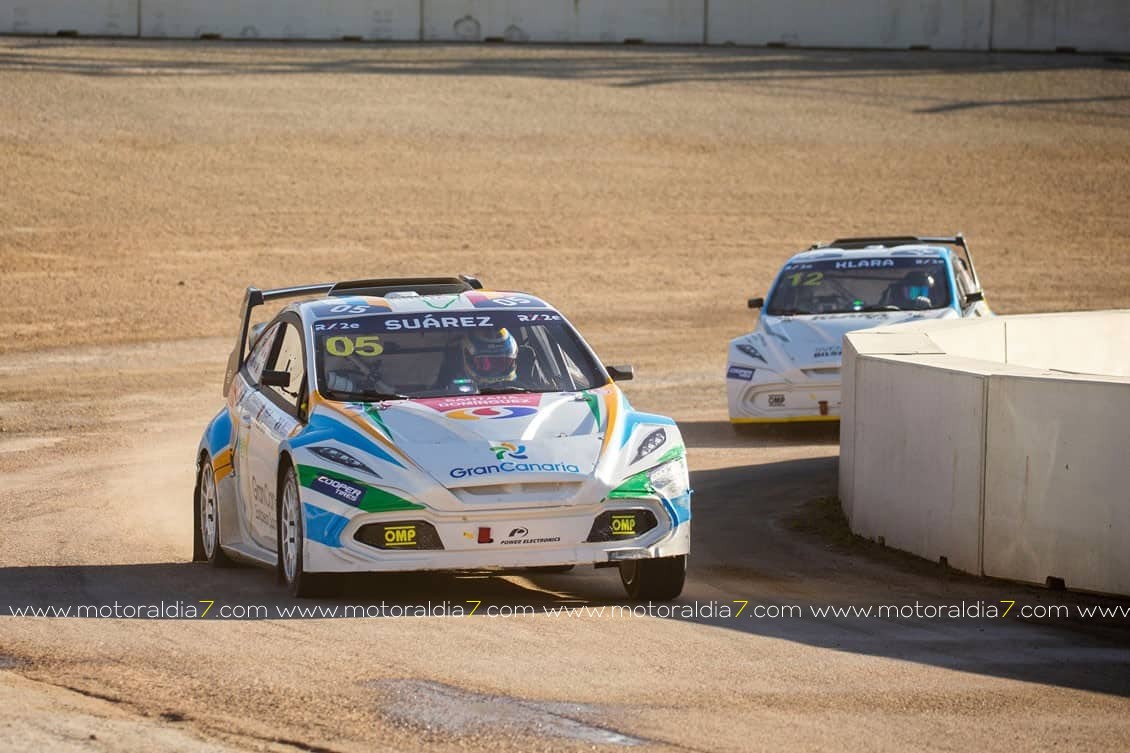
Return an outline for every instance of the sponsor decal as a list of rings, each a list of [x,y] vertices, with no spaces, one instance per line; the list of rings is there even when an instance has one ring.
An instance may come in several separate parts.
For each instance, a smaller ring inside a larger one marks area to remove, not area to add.
[[[464,395],[440,398],[428,398],[414,401],[443,413],[446,418],[458,420],[476,420],[530,417],[536,413],[542,397],[538,394],[517,394],[515,395]]]
[[[611,530],[613,536],[636,536],[636,518],[634,514],[613,514],[611,517]]]
[[[768,395],[768,405],[771,407],[783,407],[785,404],[785,395],[782,393],[772,393]]]
[[[383,317],[381,321],[386,331],[418,330],[435,329],[465,329],[494,327],[493,318],[488,315],[438,315],[428,314],[421,316]]]
[[[894,259],[887,258],[885,259],[869,259],[847,260],[837,261],[834,265],[836,269],[850,269],[873,268],[892,267],[896,266]]]
[[[326,495],[335,497],[354,505],[358,504],[364,493],[364,489],[334,478],[324,475],[317,475],[310,484],[310,488]]]
[[[501,406],[493,407],[486,406],[477,408],[458,409],[444,414],[448,419],[463,420],[498,419],[510,418],[527,417],[537,413],[537,409],[532,407],[518,406]]]
[[[504,545],[526,545],[533,544],[556,543],[561,541],[561,537],[541,537],[537,538],[521,538],[510,540],[510,539],[499,542]]]
[[[492,452],[494,452],[498,460],[502,460],[504,456],[508,456],[513,459],[527,459],[528,457],[525,453],[525,445],[515,445],[508,442],[504,442],[499,445],[491,447]]]
[[[658,428],[647,435],[640,445],[631,463],[635,463],[653,452],[664,444],[667,440],[667,436],[666,431],[662,428]]]
[[[528,529],[524,527],[519,527],[512,529],[508,535],[508,538],[522,538],[528,536]]]
[[[726,378],[747,381],[751,381],[755,373],[755,369],[730,365],[727,371]]]
[[[311,305],[314,314],[319,317],[338,316],[344,316],[375,313],[390,312],[391,308],[384,299],[380,298],[368,300],[361,297],[349,297],[330,302],[322,302]]]
[[[487,544],[495,542],[491,535],[491,527],[479,527],[477,534],[477,543],[482,544]]]
[[[564,463],[515,463],[508,460],[497,464],[472,467],[458,467],[450,470],[449,474],[452,478],[459,479],[497,474],[542,472],[548,472],[577,474],[581,472],[577,465]]]
[[[383,534],[384,542],[387,547],[404,547],[413,548],[418,546],[416,525],[412,524],[405,525],[386,526]]]
[[[503,308],[526,307],[546,308],[547,304],[539,299],[524,294],[512,293],[493,293],[471,292],[465,294],[468,301],[476,308]]]
[[[815,358],[838,358],[842,357],[842,346],[829,346],[815,350],[813,356]]]
[[[329,446],[313,446],[308,449],[323,459],[354,470],[360,470],[380,478],[378,474],[361,461],[345,451]]]

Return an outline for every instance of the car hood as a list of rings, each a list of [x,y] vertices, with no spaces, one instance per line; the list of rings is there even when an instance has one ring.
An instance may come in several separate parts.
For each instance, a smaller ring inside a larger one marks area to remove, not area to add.
[[[958,316],[952,308],[918,311],[864,312],[859,313],[780,317],[763,315],[755,332],[742,338],[737,338],[734,343],[746,342],[762,355],[764,367],[784,372],[794,368],[804,368],[838,366],[842,357],[842,340],[844,333],[919,320],[949,318]]]
[[[498,483],[517,470],[524,480],[560,480],[591,475],[600,456],[602,438],[599,424],[586,393],[543,393],[530,394],[436,398],[389,402],[376,415],[399,448],[435,479],[448,486],[467,486]]]
[[[301,469],[303,463],[358,483],[380,487],[438,510],[456,511],[472,503],[475,507],[520,505],[533,506],[600,500],[626,479],[683,452],[682,438],[673,419],[633,410],[617,387],[611,384],[582,392],[453,397],[389,401],[384,403],[344,403],[328,401],[315,392],[307,429],[287,443]]]

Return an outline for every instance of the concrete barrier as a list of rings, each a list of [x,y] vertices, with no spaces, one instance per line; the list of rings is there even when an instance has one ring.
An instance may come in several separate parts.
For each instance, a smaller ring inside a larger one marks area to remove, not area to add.
[[[1130,51],[1130,3],[1125,0],[994,0],[991,48],[997,50],[1021,50],[1032,51],[1071,48],[1081,51]]]
[[[204,35],[219,35],[225,38],[248,39],[338,39],[355,36],[367,40],[416,40],[420,29],[419,0],[142,0],[142,36],[194,38]]]
[[[139,0],[102,0],[95,2],[80,0],[0,0],[0,33],[39,35],[53,35],[59,32],[74,32],[84,35],[111,36],[138,36]]]
[[[620,43],[626,40],[637,40],[652,43],[702,43],[704,39],[705,0],[425,0],[423,12],[423,39],[434,41],[478,41],[493,39],[521,42],[555,42]]]
[[[222,36],[226,38],[403,40],[619,43],[629,40],[657,43],[764,45],[778,43],[794,46],[903,49],[917,47],[952,50],[1051,50],[1067,47],[1083,51],[1130,51],[1130,2],[1123,0],[888,0],[0,0],[0,33],[49,34],[69,30],[88,35],[168,37]]]
[[[977,574],[1036,583],[1055,577],[1075,589],[1130,595],[1130,486],[1124,472],[1130,465],[1130,311],[1006,317],[969,321],[925,322],[848,334],[844,340],[840,494],[852,531],[933,560],[945,557],[951,566]]]
[[[958,3],[947,0],[855,0],[851,3],[834,0],[710,0],[707,39],[710,44],[762,45],[780,43],[795,46],[886,48],[904,48],[924,46],[936,49],[987,50],[989,46],[992,0],[968,0]]]
[[[1062,580],[1068,588],[1130,595],[1130,379],[1114,382],[1095,377],[1019,377],[992,380],[989,386],[986,463],[983,573],[990,576],[1043,584],[1049,577]]]

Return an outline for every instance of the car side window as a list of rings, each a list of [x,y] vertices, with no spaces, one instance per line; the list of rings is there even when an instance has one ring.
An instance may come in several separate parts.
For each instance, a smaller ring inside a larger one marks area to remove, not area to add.
[[[958,301],[960,306],[966,307],[966,297],[974,288],[974,283],[963,259],[958,259],[958,263],[954,265],[955,277],[957,285]]]
[[[258,384],[260,377],[265,366],[278,332],[279,324],[275,324],[262,333],[255,341],[245,364],[249,381],[253,385]]]
[[[302,344],[302,336],[298,328],[289,322],[279,325],[284,327],[280,342],[273,357],[269,359],[267,369],[275,371],[285,371],[291,375],[289,386],[267,386],[263,388],[266,393],[273,395],[280,401],[291,408],[295,416],[299,414],[299,404],[303,391],[305,375]]]

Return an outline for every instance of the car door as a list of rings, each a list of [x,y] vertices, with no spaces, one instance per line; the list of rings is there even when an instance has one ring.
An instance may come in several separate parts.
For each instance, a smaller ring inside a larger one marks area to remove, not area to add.
[[[249,448],[254,420],[261,411],[265,399],[259,390],[259,379],[277,343],[281,325],[276,323],[265,329],[253,343],[239,377],[245,385],[235,402],[235,433],[233,447],[233,460],[238,498],[240,528],[244,537],[249,533],[252,512],[253,490]]]
[[[248,524],[252,539],[258,545],[271,551],[276,551],[278,464],[280,444],[293,435],[305,420],[306,382],[303,335],[298,317],[287,315],[279,324],[278,338],[267,360],[264,371],[285,372],[290,375],[289,383],[284,386],[260,385],[257,389],[258,407],[251,419],[248,453],[251,491]]]

